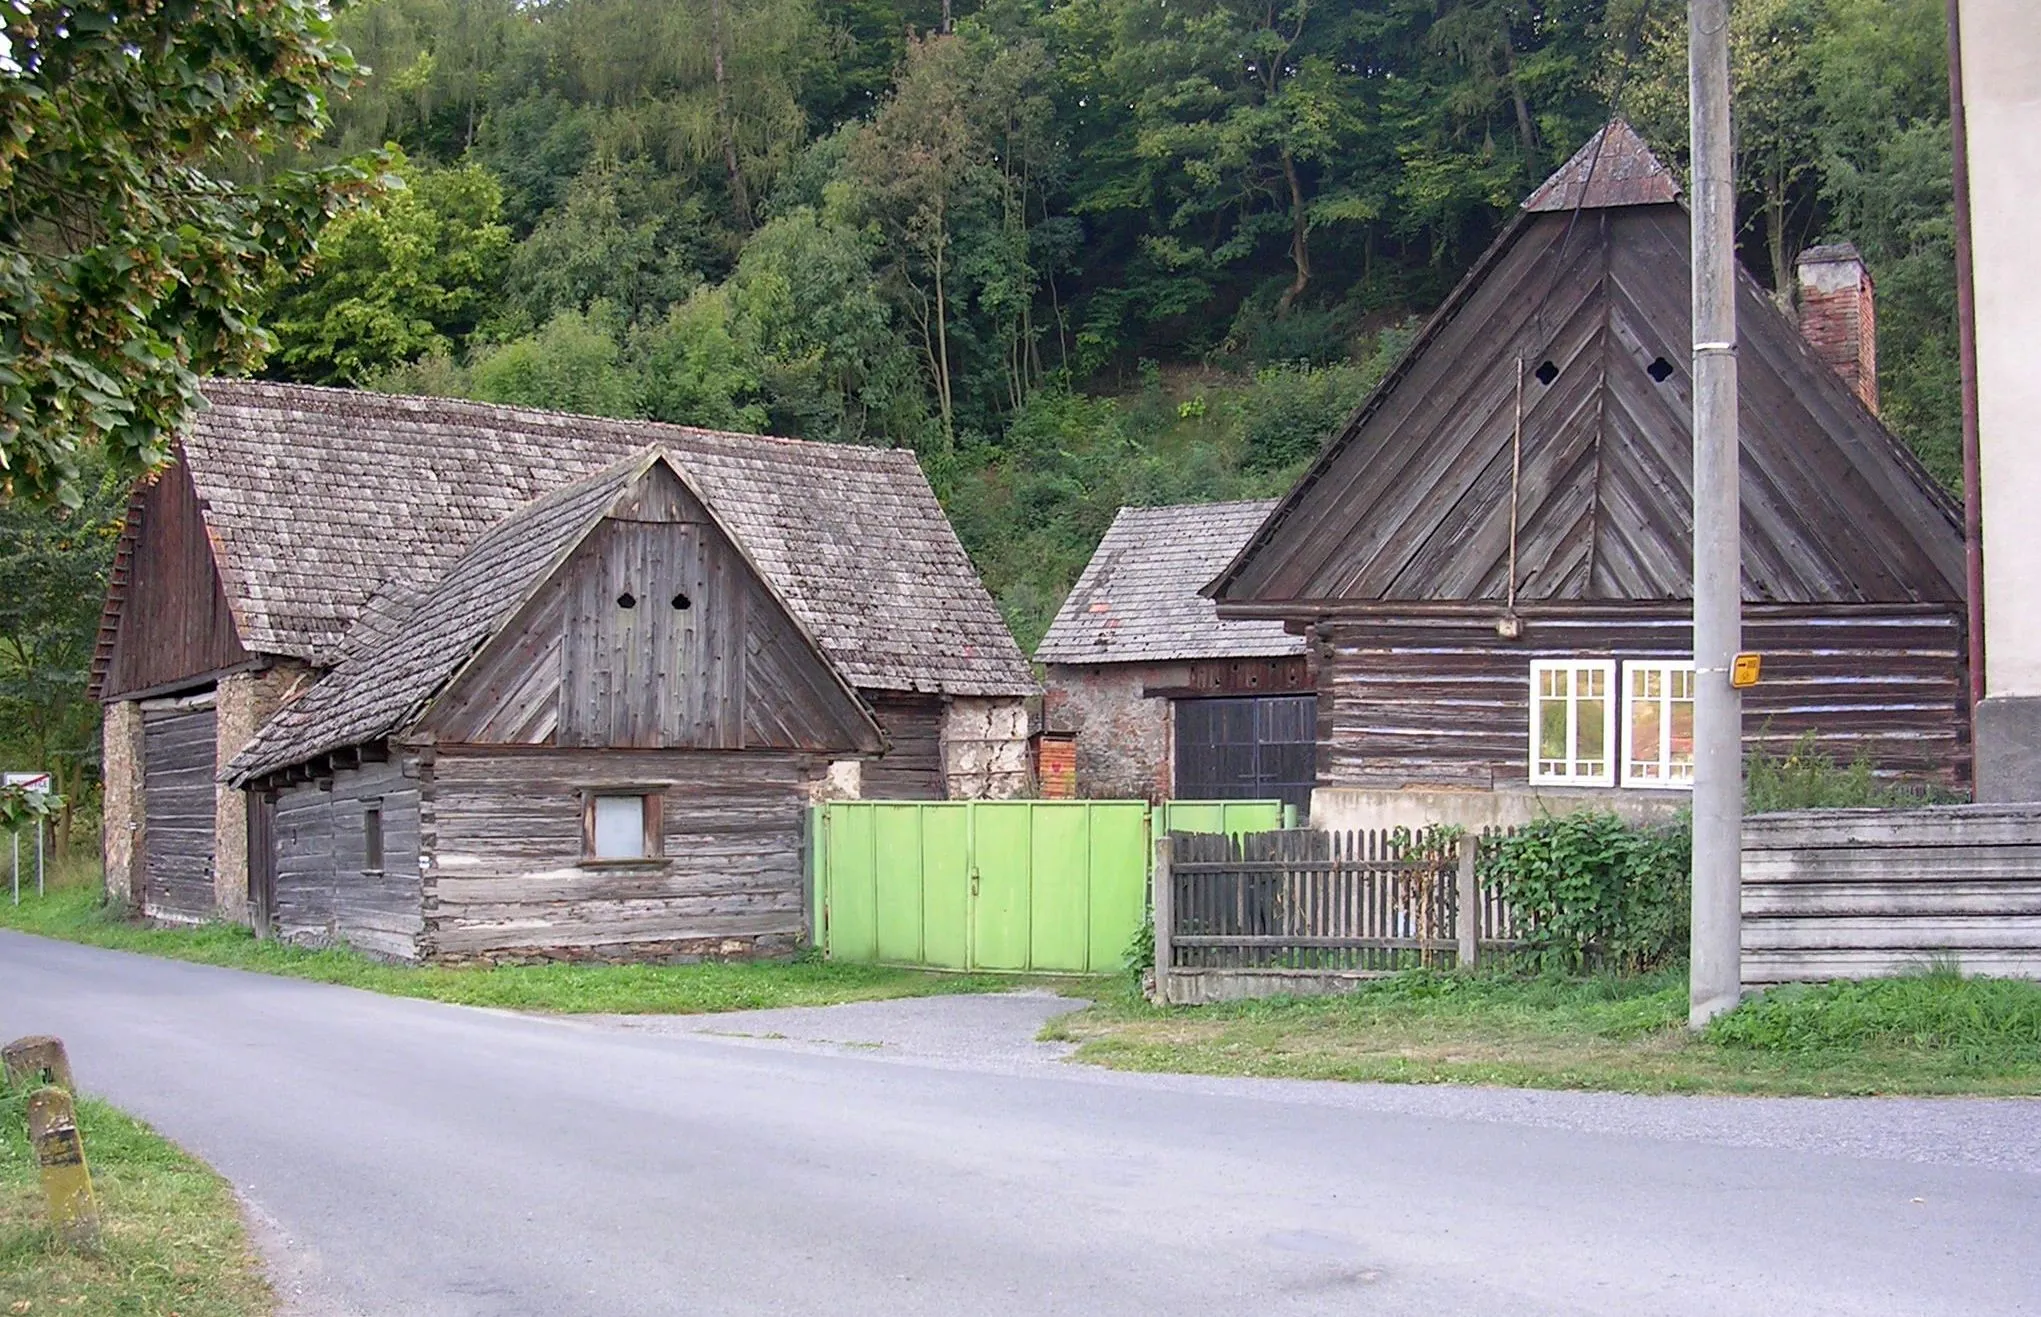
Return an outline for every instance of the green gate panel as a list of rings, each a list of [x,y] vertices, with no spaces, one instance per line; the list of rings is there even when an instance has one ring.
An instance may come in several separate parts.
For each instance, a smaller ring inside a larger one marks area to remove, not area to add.
[[[1102,973],[1120,969],[1129,944],[1146,919],[1152,857],[1148,810],[1140,802],[1096,802],[1090,812],[1088,947],[1087,972]]]
[[[962,970],[970,968],[971,924],[970,874],[970,806],[961,802],[921,806],[920,864],[922,875],[922,903],[923,955],[920,963],[939,968]]]
[[[972,860],[975,880],[972,911],[973,968],[989,970],[1025,970],[1030,968],[1030,892],[1033,863],[1031,827],[1032,802],[972,803],[968,807],[972,820]]]
[[[924,879],[923,850],[923,806],[911,803],[878,803],[871,808],[877,899],[874,913],[876,958],[884,962],[917,963],[924,959],[923,928]]]
[[[827,950],[847,960],[868,961],[878,958],[878,904],[874,814],[871,810],[844,810],[833,808],[825,809],[824,835],[828,858],[824,871],[828,881],[826,913]]]
[[[1163,817],[1162,832],[1224,833],[1232,835],[1275,830],[1284,827],[1284,807],[1282,802],[1274,800],[1228,800],[1224,801],[1170,801],[1161,806]]]
[[[1030,967],[1039,971],[1084,972],[1088,969],[1091,866],[1090,833],[1096,811],[1083,802],[1043,802],[1029,805],[1032,876],[1029,893]]]

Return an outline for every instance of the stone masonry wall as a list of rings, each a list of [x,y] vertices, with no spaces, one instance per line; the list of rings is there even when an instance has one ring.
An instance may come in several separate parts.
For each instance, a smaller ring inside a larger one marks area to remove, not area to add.
[[[136,894],[143,819],[143,724],[139,702],[126,700],[108,704],[104,710],[102,738],[103,766],[103,863],[107,899],[116,908],[132,908]]]
[[[280,706],[309,685],[310,668],[296,661],[282,661],[264,670],[231,674],[218,682],[216,709],[217,720],[216,763],[222,772]],[[249,873],[246,792],[216,781],[214,901],[218,918],[246,924],[250,917],[247,900]]]
[[[1028,720],[1025,700],[957,697],[944,708],[941,732],[941,749],[946,797],[950,799],[1015,799],[1030,796],[1032,786],[1028,750]]]
[[[1119,664],[1082,667],[1051,665],[1047,675],[1043,718],[1047,729],[1076,735],[1077,793],[1080,797],[1161,800],[1169,797],[1172,777],[1172,727],[1170,699],[1143,697],[1143,689],[1157,677],[1151,665]]]

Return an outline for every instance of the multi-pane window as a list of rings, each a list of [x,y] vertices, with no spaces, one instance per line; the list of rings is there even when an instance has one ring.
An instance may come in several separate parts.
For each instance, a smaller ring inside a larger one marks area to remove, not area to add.
[[[1615,700],[1615,663],[1607,660],[1534,661],[1531,667],[1531,779],[1534,783],[1601,786],[1614,784]]]
[[[1621,781],[1625,787],[1691,787],[1693,780],[1694,704],[1695,675],[1692,662],[1625,662],[1622,669],[1624,685],[1624,739]]]
[[[585,858],[606,861],[632,861],[658,858],[661,853],[661,797],[656,793],[632,792],[590,792],[584,798],[583,833]]]

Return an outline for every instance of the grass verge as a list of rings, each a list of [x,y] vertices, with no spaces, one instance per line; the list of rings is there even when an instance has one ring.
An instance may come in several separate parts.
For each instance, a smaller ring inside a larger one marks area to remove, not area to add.
[[[1686,972],[1681,968],[1646,976],[1567,979],[1412,971],[1335,998],[1269,1000],[1193,1008],[1157,1008],[1123,984],[1089,1009],[1053,1022],[1046,1036],[1080,1043],[1076,1059],[1119,1069],[1223,1075],[1663,1092],[1793,1095],[1950,1094],[2041,1095],[2041,983],[1965,978],[1946,969],[1892,980],[1777,989],[1746,1003],[1697,1039],[1686,1032]]]
[[[252,1254],[234,1194],[221,1178],[134,1119],[103,1103],[84,1098],[77,1113],[100,1212],[103,1248],[96,1257],[74,1253],[58,1243],[47,1227],[38,1174],[27,1140],[23,1097],[0,1090],[0,1313],[8,1317],[176,1314],[180,1317],[250,1317],[272,1311],[273,1297]]]
[[[25,895],[19,908],[8,904],[0,892],[0,927],[99,946],[464,1005],[556,1013],[691,1014],[1011,989],[1022,981],[1012,976],[950,974],[815,960],[788,962],[714,962],[691,965],[591,965],[553,964],[489,967],[402,966],[379,962],[344,948],[316,950],[257,940],[246,928],[221,924],[194,929],[153,928],[111,915],[102,905],[95,885],[58,886],[41,898]]]

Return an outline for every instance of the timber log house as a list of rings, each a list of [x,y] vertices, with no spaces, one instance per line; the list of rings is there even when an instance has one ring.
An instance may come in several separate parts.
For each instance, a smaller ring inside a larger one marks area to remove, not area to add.
[[[1421,332],[1407,354],[1206,590],[1223,618],[1279,621],[1310,640],[1319,725],[1314,822],[1337,827],[1432,821],[1513,823],[1568,796],[1648,809],[1690,784],[1692,542],[1689,218],[1672,177],[1625,123],[1611,123],[1535,194]],[[1851,249],[1834,246],[1803,257],[1800,326],[1745,272],[1738,293],[1745,649],[1762,654],[1761,680],[1744,694],[1746,744],[1785,751],[1806,735],[1838,762],[1866,759],[1882,773],[1960,784],[1968,779],[1962,534],[1956,505],[1877,418],[1871,287]]]
[[[1149,508],[1122,507],[1033,655],[1044,666],[1044,733],[1072,739],[1076,794],[1089,797],[1229,799],[1278,797],[1307,813],[1315,774],[1316,701],[1301,639],[1273,621],[1223,621],[1199,589],[1236,554],[1274,506],[1273,499]]]
[[[1030,672],[910,454],[473,404],[267,384],[213,382],[171,465],[135,491],[108,598],[95,679],[106,708],[107,878],[110,894],[157,920],[235,918],[297,942],[343,942],[396,959],[664,959],[790,952],[806,938],[803,822],[809,801],[830,796],[997,797],[1025,794]]]

